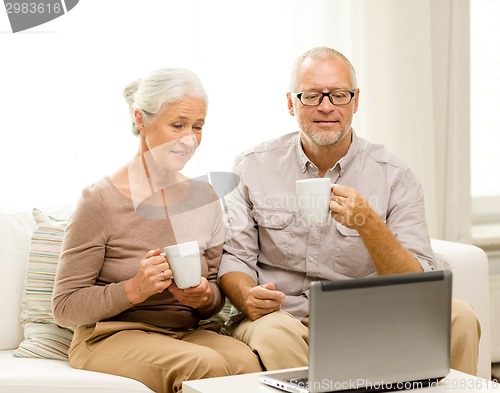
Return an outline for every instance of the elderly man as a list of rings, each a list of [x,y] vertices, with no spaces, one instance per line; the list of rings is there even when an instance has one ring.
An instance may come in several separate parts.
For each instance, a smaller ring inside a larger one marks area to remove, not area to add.
[[[372,144],[356,135],[351,125],[359,103],[359,91],[354,68],[345,56],[331,48],[319,47],[307,52],[296,60],[291,79],[291,91],[287,94],[289,114],[296,117],[300,130],[260,144],[238,156],[235,161],[234,171],[240,178],[240,184],[228,199],[228,224],[229,234],[219,273],[220,284],[239,313],[232,317],[229,330],[233,336],[248,344],[258,355],[267,370],[307,365],[308,343],[308,296],[310,283],[315,280],[331,280],[434,270],[434,258],[425,221],[423,190],[411,170],[383,146]],[[470,306],[454,298],[452,305],[451,367],[468,373],[476,374],[480,326]],[[330,208],[333,219],[323,224],[307,225],[299,213],[295,193],[296,179],[326,177],[336,184],[331,193]]]

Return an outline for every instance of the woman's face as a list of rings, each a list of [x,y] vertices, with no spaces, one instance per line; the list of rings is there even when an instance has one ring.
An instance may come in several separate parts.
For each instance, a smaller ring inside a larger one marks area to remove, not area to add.
[[[190,96],[186,96],[180,102],[172,104],[165,105],[162,110],[152,121],[144,122],[139,111],[136,112],[136,120],[141,134],[142,148],[142,152],[145,156],[149,156],[148,152],[150,153],[155,165],[158,170],[167,169],[174,171],[181,170],[188,161],[193,155],[196,149],[201,142],[202,134],[202,128],[205,122],[206,110],[205,100],[199,98]]]

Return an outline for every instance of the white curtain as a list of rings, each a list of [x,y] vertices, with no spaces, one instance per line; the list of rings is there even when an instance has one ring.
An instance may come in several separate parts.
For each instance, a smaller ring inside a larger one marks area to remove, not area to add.
[[[436,212],[438,219],[437,236],[444,239],[469,242],[471,238],[471,217],[470,166],[470,43],[470,13],[469,0],[446,0],[444,1],[431,1],[433,58],[434,106],[434,139],[437,147],[436,156],[437,175],[435,179],[436,189]]]
[[[356,126],[360,133],[374,142],[385,144],[411,167],[424,186],[426,198],[426,212],[431,236],[443,239],[468,242],[470,238],[470,205],[469,98],[469,0],[357,0],[352,2],[352,31],[353,61],[357,68],[361,97],[360,107]]]

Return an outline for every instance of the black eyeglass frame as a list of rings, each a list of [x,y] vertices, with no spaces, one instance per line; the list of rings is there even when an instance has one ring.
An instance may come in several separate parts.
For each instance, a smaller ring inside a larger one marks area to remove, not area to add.
[[[320,106],[325,96],[328,97],[329,100],[332,105],[338,106],[342,106],[349,105],[354,97],[355,95],[355,91],[344,90],[350,94],[350,98],[348,102],[344,104],[337,104],[333,102],[332,94],[331,90],[330,92],[317,92],[322,95],[318,104],[306,104],[302,101],[301,97],[304,92],[291,92],[291,94],[298,98],[302,105],[307,106]]]

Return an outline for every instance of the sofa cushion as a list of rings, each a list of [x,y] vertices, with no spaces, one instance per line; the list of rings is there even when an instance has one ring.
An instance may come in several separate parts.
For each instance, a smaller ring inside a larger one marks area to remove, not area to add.
[[[37,209],[33,209],[33,217],[36,222],[31,238],[29,254],[24,283],[21,307],[21,324],[24,328],[24,339],[13,354],[18,357],[37,357],[53,359],[67,359],[67,353],[72,337],[72,331],[58,326],[53,318],[51,302],[55,276],[65,229],[67,225],[67,219],[58,219],[48,215]]]
[[[453,266],[451,261],[449,257],[445,254],[437,252],[434,252],[435,258],[435,265],[437,270],[448,270],[453,271]]]
[[[83,370],[72,368],[68,361],[54,360],[50,359],[18,358],[13,357],[13,351],[0,351],[0,392],[5,393],[97,393],[101,392],[112,393],[149,393],[153,392],[147,386],[136,380],[119,376]]]
[[[2,320],[2,332],[0,335],[0,350],[7,349],[13,349],[17,347],[22,339],[22,329],[19,322],[21,300],[26,267],[26,263],[28,259],[30,239],[34,223],[32,215],[29,211],[24,212],[3,208],[0,212],[0,287],[2,290],[2,295],[0,298],[0,313]]]
[[[29,322],[24,324],[24,336],[25,338],[14,352],[14,356],[19,357],[31,357],[51,359],[64,360],[68,359],[68,351],[73,335],[72,330],[63,328],[54,323],[35,323]]]

